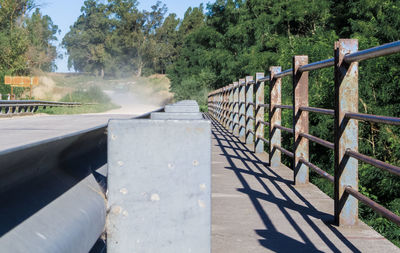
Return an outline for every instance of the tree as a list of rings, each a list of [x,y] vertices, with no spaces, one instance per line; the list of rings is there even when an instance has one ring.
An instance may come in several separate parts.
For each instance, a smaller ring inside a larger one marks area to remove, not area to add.
[[[83,7],[81,9],[82,14],[78,18],[78,19],[70,29],[63,39],[62,44],[66,48],[69,55],[68,62],[69,69],[73,66],[76,71],[91,72],[103,77],[107,59],[110,58],[106,49],[106,43],[111,31],[111,25],[108,18],[109,12],[107,6],[94,0],[86,0]]]

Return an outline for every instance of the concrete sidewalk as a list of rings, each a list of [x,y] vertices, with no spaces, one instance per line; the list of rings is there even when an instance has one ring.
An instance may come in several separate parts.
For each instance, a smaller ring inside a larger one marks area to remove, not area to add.
[[[344,228],[331,225],[333,218],[333,200],[313,185],[298,187],[292,185],[293,171],[285,166],[278,168],[269,168],[267,162],[269,156],[265,153],[255,155],[252,151],[253,147],[245,145],[214,120],[213,124],[212,147],[212,253],[278,252],[400,252],[400,249],[362,222],[356,228]]]

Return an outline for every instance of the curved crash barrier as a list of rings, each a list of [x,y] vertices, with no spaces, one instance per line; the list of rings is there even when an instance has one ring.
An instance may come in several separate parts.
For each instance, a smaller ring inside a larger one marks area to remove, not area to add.
[[[98,171],[105,168],[106,162],[106,144],[105,125],[96,128],[4,151],[0,153],[0,199],[1,203],[0,212],[0,251],[5,252],[89,252],[104,230],[106,211],[106,206],[104,190],[98,182],[102,180]]]
[[[27,115],[35,113],[41,106],[44,110],[48,107],[70,107],[81,106],[83,103],[73,102],[56,102],[50,101],[28,100],[8,100],[4,101],[0,100],[0,117],[10,117],[18,115]]]
[[[7,150],[0,152],[0,252],[104,252],[107,244],[107,252],[201,252],[210,252],[210,204],[210,161],[211,157],[210,124],[199,111],[197,103],[190,101],[183,101],[129,120],[111,120],[108,126],[106,124],[87,130]]]

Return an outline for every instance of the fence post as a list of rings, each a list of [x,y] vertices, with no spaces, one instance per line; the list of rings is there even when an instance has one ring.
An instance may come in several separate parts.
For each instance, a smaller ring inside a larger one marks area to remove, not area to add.
[[[224,126],[227,130],[229,126],[229,105],[230,107],[229,102],[229,86],[225,86],[224,89],[225,90],[224,95],[225,111],[225,117]]]
[[[309,181],[309,170],[307,166],[299,161],[300,157],[308,161],[309,159],[309,142],[307,138],[303,138],[298,134],[303,133],[309,133],[309,116],[307,111],[301,111],[300,108],[302,106],[308,106],[308,72],[298,72],[298,69],[300,66],[308,64],[308,56],[302,56],[294,56],[293,59],[293,118],[294,140],[294,159],[293,163],[294,177],[294,184],[296,185],[307,184]]]
[[[222,123],[223,119],[223,110],[222,95],[222,89],[221,87],[218,91],[219,99],[220,114],[219,118],[219,122]]]
[[[233,126],[233,133],[235,136],[239,136],[239,91],[238,82],[234,82],[233,84],[234,88],[233,97],[234,102],[233,119],[234,119]]]
[[[358,200],[344,191],[347,185],[358,191],[358,160],[354,158],[344,155],[347,149],[358,151],[358,121],[354,119],[349,120],[344,117],[346,112],[358,112],[358,61],[348,64],[343,61],[345,55],[351,53],[358,51],[358,40],[354,39],[340,39],[335,45],[334,58],[335,56],[335,126],[334,130],[335,142],[335,170],[334,175],[335,179],[334,188],[335,222],[339,225],[355,225],[358,221]]]
[[[221,97],[222,113],[222,120],[221,125],[223,126],[225,125],[226,115],[225,98],[225,87],[222,87],[221,90]]]
[[[259,105],[265,103],[264,100],[264,86],[265,86],[264,82],[259,82],[260,78],[264,77],[264,73],[258,72],[260,73],[256,73],[255,96],[256,99],[255,104],[256,104],[255,109],[255,117],[256,121],[255,123],[256,127],[255,136],[255,143],[254,152],[256,153],[260,153],[264,152],[264,142],[258,137],[264,137],[264,125],[259,121],[264,121],[264,107]]]
[[[272,167],[279,167],[281,164],[281,152],[274,146],[281,146],[281,130],[275,127],[275,125],[281,125],[281,108],[275,108],[275,105],[281,105],[281,78],[274,79],[274,75],[281,72],[281,66],[274,66],[270,68],[270,101],[269,112],[270,132],[269,130],[270,136],[270,155],[269,153],[270,165]]]
[[[229,84],[229,128],[230,132],[233,132],[233,110],[234,106],[233,101],[233,84]]]
[[[245,90],[245,104],[246,116],[245,120],[246,124],[245,133],[246,138],[245,143],[248,144],[253,144],[254,140],[254,122],[252,118],[249,117],[254,117],[254,106],[249,103],[254,103],[253,94],[253,88],[254,88],[253,84],[249,84],[250,81],[254,81],[252,76],[246,76],[246,78],[245,83],[246,81]]]
[[[239,134],[239,138],[244,137],[245,137],[245,116],[246,118],[245,111],[246,113],[245,106],[245,79],[239,79],[239,87],[238,85],[239,93]]]

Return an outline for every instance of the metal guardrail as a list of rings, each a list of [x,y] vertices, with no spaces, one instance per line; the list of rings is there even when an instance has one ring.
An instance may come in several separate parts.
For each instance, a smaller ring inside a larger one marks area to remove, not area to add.
[[[106,198],[107,182],[107,123],[92,128],[10,149],[0,151],[0,199],[2,206],[0,213],[0,252],[89,252],[104,231],[106,222],[107,206]],[[139,119],[150,118],[151,113],[164,111],[164,107],[134,118]]]
[[[355,225],[358,220],[358,201],[363,202],[374,210],[398,225],[400,225],[400,217],[358,192],[358,161],[364,162],[385,170],[396,175],[400,175],[400,167],[392,165],[368,156],[358,153],[358,120],[368,121],[387,124],[400,125],[400,118],[358,113],[358,62],[400,52],[400,41],[394,42],[360,51],[358,51],[358,41],[351,39],[341,39],[334,44],[334,57],[332,58],[308,64],[308,56],[293,56],[293,68],[281,71],[281,67],[271,67],[269,75],[264,76],[264,73],[256,73],[255,82],[252,76],[248,76],[245,91],[249,91],[251,95],[245,94],[246,100],[235,95],[240,88],[235,83],[210,93],[208,101],[211,115],[239,137],[244,137],[235,128],[244,127],[247,134],[245,143],[254,144],[254,152],[264,152],[264,144],[268,144],[270,166],[277,167],[281,165],[281,153],[293,158],[294,181],[295,185],[308,184],[309,168],[313,170],[334,184],[335,220],[338,225]],[[335,109],[308,107],[308,72],[334,66],[335,86]],[[309,127],[308,116],[309,112],[333,116],[335,120],[334,143],[329,142],[308,133]],[[327,148],[335,150],[335,174],[332,176],[309,161],[308,141],[315,142]],[[292,75],[293,85],[293,106],[281,105],[281,78]],[[235,103],[245,103],[246,115],[255,115],[255,121],[248,116],[244,119],[251,124],[241,125],[235,117],[228,118],[224,116],[238,113],[238,107],[221,107],[222,102]],[[281,145],[281,130],[292,133],[294,146],[293,152],[284,149]],[[281,125],[281,109],[293,109],[293,128],[288,128]],[[269,82],[269,105],[264,102],[264,82]],[[269,126],[269,140],[264,138],[264,126]],[[269,123],[265,121],[264,108],[268,109]],[[255,133],[246,130],[255,128]]]
[[[55,102],[51,101],[29,100],[0,100],[0,116],[10,116],[26,114],[30,114],[34,113],[41,107],[45,109],[48,107],[70,107],[81,106],[83,103],[75,102]]]

